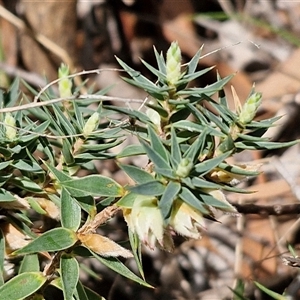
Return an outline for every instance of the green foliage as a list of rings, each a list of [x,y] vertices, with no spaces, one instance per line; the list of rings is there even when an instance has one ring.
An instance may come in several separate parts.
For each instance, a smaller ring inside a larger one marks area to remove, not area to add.
[[[28,100],[26,95],[21,96],[18,79],[13,83],[7,93],[0,94],[0,204],[3,223],[0,239],[0,299],[23,299],[30,296],[34,299],[40,299],[50,284],[62,290],[65,300],[103,299],[80,282],[78,257],[87,257],[98,260],[112,270],[147,287],[151,287],[144,279],[141,252],[142,243],[152,249],[158,245],[167,250],[173,250],[172,231],[189,238],[200,238],[204,218],[214,219],[213,210],[236,213],[235,209],[226,199],[223,191],[243,193],[242,189],[232,186],[233,182],[259,173],[256,167],[231,165],[226,160],[231,156],[246,149],[271,149],[290,146],[297,142],[278,143],[270,142],[262,136],[277,119],[255,121],[254,117],[261,100],[261,95],[253,91],[243,107],[236,101],[236,112],[228,108],[225,97],[214,101],[211,97],[222,91],[232,77],[218,78],[215,83],[202,88],[190,87],[190,82],[208,72],[213,68],[197,71],[201,50],[183,67],[181,63],[181,53],[177,43],[172,43],[166,57],[154,50],[158,68],[142,63],[158,78],[154,83],[117,58],[120,64],[131,78],[123,78],[129,83],[145,90],[151,96],[145,110],[134,110],[124,107],[104,105],[101,100],[104,91],[93,94],[93,98],[79,94],[79,88],[74,87],[67,66],[62,66],[59,71],[59,102],[49,88],[38,93],[25,83],[24,84],[35,98],[35,102],[23,105]],[[109,239],[97,233],[97,228],[121,210],[128,225],[132,253]],[[113,179],[98,173],[95,162],[113,159],[133,181],[133,185],[122,185]],[[11,279],[4,277],[5,262],[8,257],[17,257],[21,262],[18,274]],[[150,162],[143,169],[133,165],[120,164],[119,158],[146,155]],[[118,256],[135,258],[141,278],[128,269]],[[119,154],[112,150],[131,135],[136,135],[140,144],[121,147]],[[7,237],[13,229],[19,233],[20,239],[12,244]],[[135,122],[120,122],[115,116],[116,112]],[[43,225],[38,233],[34,226],[38,219]],[[202,105],[205,100],[214,110],[209,110]],[[51,227],[47,227],[46,218],[52,219]]]

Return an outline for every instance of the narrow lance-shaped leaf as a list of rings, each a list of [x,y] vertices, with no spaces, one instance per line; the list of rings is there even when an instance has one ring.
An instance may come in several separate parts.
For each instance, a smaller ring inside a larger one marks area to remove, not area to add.
[[[142,259],[142,245],[138,236],[135,232],[134,234],[128,227],[128,234],[131,247],[134,257],[136,263],[139,271],[143,279],[145,280],[144,272],[143,268]]]
[[[105,176],[99,175],[91,175],[76,179],[60,182],[61,186],[65,188],[72,196],[77,197],[83,197],[88,195],[95,196],[112,196],[117,197],[122,196],[123,192],[122,186],[112,179]]]
[[[78,239],[75,232],[69,229],[65,228],[55,228],[48,231],[43,234],[35,239],[31,243],[16,251],[12,253],[15,255],[20,255],[32,253],[43,252],[50,252],[62,250],[66,249],[74,245]]]
[[[47,278],[40,272],[25,272],[27,273],[22,273],[14,277],[10,280],[0,287],[0,299],[18,300],[22,300],[31,295],[39,289],[46,282]]]
[[[165,190],[165,186],[158,181],[152,180],[154,181],[148,182],[131,187],[128,187],[129,190],[134,193],[142,195],[157,196],[163,194]]]
[[[150,145],[142,140],[140,140],[140,141],[144,148],[146,152],[146,153],[150,159],[154,164],[156,166],[159,168],[163,169],[167,169],[171,170],[171,169],[167,161],[162,157],[155,151],[154,150]]]
[[[130,165],[124,165],[120,164],[121,169],[125,171],[127,175],[131,178],[137,183],[145,183],[151,181],[155,180],[154,179],[152,175],[138,167]]]
[[[181,185],[177,182],[170,181],[167,186],[159,202],[159,207],[161,211],[162,215],[165,221],[170,216],[171,210],[173,203],[177,196],[181,188]]]
[[[79,205],[74,198],[72,198],[68,192],[63,187],[61,194],[61,222],[63,227],[76,231],[79,228],[81,220],[81,209]]]
[[[195,171],[201,176],[205,175],[206,174],[210,171],[216,167],[228,157],[231,153],[230,151],[219,156],[202,162],[196,165],[195,166]]]
[[[20,269],[19,270],[19,274],[27,272],[39,272],[40,270],[40,268],[38,256],[37,254],[27,254],[29,255],[25,255],[21,263]]]
[[[183,201],[201,212],[201,213],[209,215],[209,211],[205,208],[201,202],[201,200],[194,195],[190,190],[184,187],[183,187],[179,195],[179,196]]]
[[[62,283],[64,298],[66,300],[71,300],[73,299],[73,295],[77,285],[79,277],[79,265],[75,257],[73,257],[65,254],[61,256],[60,263],[60,269],[61,273]]]
[[[4,238],[2,230],[0,228],[0,285],[1,287],[4,283],[3,273],[4,269],[4,262],[6,254],[5,247],[5,238]]]
[[[171,156],[174,160],[174,166],[177,170],[178,165],[182,158],[180,147],[180,146],[177,140],[176,132],[173,126],[171,128]]]
[[[143,280],[137,276],[130,270],[120,261],[117,258],[113,257],[109,257],[107,258],[98,256],[98,255],[91,251],[91,254],[99,261],[103,264],[117,273],[122,275],[123,276],[144,286],[152,288],[152,286],[147,283]]]

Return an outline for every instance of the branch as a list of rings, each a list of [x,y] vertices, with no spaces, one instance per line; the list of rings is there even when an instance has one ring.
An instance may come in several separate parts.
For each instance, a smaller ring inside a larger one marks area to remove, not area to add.
[[[246,214],[254,214],[266,216],[271,215],[286,215],[299,214],[300,212],[300,204],[293,204],[281,205],[277,204],[270,206],[259,205],[253,204],[242,204],[231,203],[237,210],[239,213]]]

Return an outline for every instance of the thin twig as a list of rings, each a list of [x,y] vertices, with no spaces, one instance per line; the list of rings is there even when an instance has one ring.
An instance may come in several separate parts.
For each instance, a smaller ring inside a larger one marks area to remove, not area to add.
[[[15,107],[9,107],[0,109],[0,113],[14,112],[17,111],[26,110],[39,107],[51,105],[55,103],[66,101],[70,101],[70,100],[74,101],[90,99],[102,101],[113,101],[126,102],[143,103],[144,100],[138,99],[125,98],[108,96],[87,94],[88,95],[74,95],[69,97],[59,98],[49,100],[41,102],[34,102],[17,106]]]
[[[264,216],[275,215],[279,216],[280,215],[292,215],[299,214],[300,212],[300,204],[292,204],[278,205],[280,204],[273,205],[269,205],[269,206],[265,205],[247,204],[243,204],[231,203],[237,210],[239,213],[246,214],[255,214]]]
[[[70,79],[79,76],[94,74],[100,74],[101,72],[108,71],[118,72],[125,71],[120,69],[114,68],[104,68],[106,69],[102,69],[84,70],[67,76],[65,77]],[[37,102],[41,96],[48,88],[57,83],[62,79],[60,78],[57,79],[52,81],[43,87],[40,91],[35,97],[33,101],[33,102]]]

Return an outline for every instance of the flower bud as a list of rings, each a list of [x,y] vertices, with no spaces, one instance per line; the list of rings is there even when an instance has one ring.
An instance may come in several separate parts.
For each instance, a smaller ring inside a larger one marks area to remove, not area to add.
[[[98,124],[100,116],[98,112],[94,112],[87,121],[83,129],[83,135],[86,137],[92,133],[94,131]]]
[[[166,73],[167,81],[170,86],[175,86],[177,83],[181,76],[181,51],[179,47],[177,42],[172,42],[171,46],[170,47],[167,52],[166,63]]]
[[[183,158],[180,162],[177,168],[176,173],[179,177],[184,178],[188,176],[193,166],[193,163],[187,158]]]
[[[72,90],[71,92],[72,86],[72,82],[68,77],[69,73],[69,69],[67,65],[62,64],[59,69],[58,72],[58,78],[60,79],[59,84],[59,93],[61,98],[66,98],[72,96]]]
[[[7,139],[10,140],[14,140],[16,136],[17,132],[16,127],[15,129],[16,124],[15,120],[11,113],[6,113],[4,120],[5,130],[5,134]]]
[[[251,122],[255,116],[257,110],[261,103],[262,95],[261,93],[254,93],[248,98],[241,111],[239,115],[239,120],[242,124],[246,124]]]
[[[201,238],[201,228],[205,228],[204,219],[202,213],[181,200],[176,198],[173,205],[169,224],[177,233],[185,237],[197,239]]]
[[[161,118],[158,112],[150,108],[149,107],[146,111],[146,115],[147,115],[154,125],[155,125],[159,128],[161,124]]]

